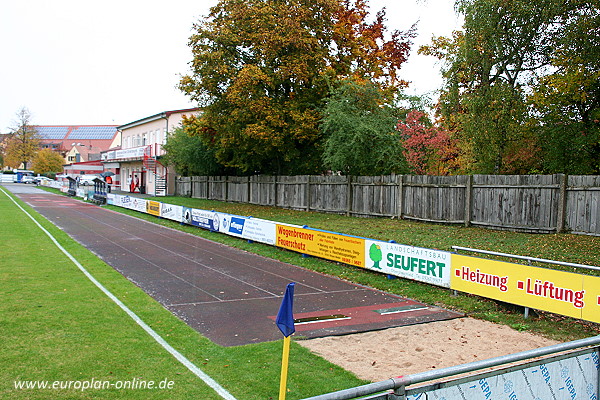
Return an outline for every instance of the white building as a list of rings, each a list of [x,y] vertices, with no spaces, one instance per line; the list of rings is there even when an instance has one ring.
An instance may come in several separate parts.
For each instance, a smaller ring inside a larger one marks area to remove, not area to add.
[[[162,147],[166,141],[168,134],[181,125],[184,115],[189,116],[196,115],[200,112],[198,108],[179,110],[167,111],[119,126],[117,130],[121,133],[121,146],[102,153],[102,160],[105,170],[112,169],[116,170],[120,178],[120,185],[117,189],[128,192],[133,190],[129,183],[139,181],[139,187],[135,187],[135,192],[147,193],[156,196],[162,196],[173,194],[175,176],[174,172],[159,162],[160,158],[165,153]]]

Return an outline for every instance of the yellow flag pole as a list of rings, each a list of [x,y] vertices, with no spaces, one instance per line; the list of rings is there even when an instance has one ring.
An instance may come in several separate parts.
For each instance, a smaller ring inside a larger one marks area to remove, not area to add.
[[[289,360],[290,340],[291,335],[284,338],[283,347],[282,363],[280,383],[279,400],[285,400],[286,396],[287,376]]]

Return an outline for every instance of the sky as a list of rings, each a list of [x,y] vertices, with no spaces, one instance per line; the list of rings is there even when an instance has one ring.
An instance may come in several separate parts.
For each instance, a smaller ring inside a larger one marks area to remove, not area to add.
[[[7,133],[18,124],[17,112],[25,106],[31,113],[31,125],[122,125],[160,112],[195,107],[176,87],[181,75],[187,74],[192,57],[188,42],[194,22],[207,15],[210,7],[217,4],[217,0],[172,0],[168,2],[133,0],[106,0],[99,2],[76,0],[23,0],[3,2],[0,18],[0,133]],[[440,66],[435,58],[416,54],[419,46],[430,42],[431,36],[448,36],[462,25],[453,10],[453,0],[368,0],[372,15],[385,6],[388,30],[407,30],[417,21],[417,35],[409,60],[401,69],[401,78],[413,82],[406,93],[421,94],[437,90],[441,85]]]

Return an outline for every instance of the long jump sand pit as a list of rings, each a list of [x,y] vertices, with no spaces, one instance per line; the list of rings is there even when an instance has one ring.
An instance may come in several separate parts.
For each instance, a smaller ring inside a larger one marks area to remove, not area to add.
[[[547,346],[559,343],[530,333],[517,331],[509,327],[471,318],[459,318],[450,320],[440,321],[343,336],[335,336],[306,340],[299,340],[298,343],[335,364],[340,366],[361,378],[375,382],[395,377],[463,364]]]

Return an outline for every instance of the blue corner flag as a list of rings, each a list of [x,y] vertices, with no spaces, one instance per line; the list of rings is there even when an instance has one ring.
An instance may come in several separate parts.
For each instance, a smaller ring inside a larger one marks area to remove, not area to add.
[[[295,331],[293,312],[293,300],[295,283],[293,282],[288,284],[278,313],[276,319],[276,324],[284,336],[287,337],[294,333]]]

